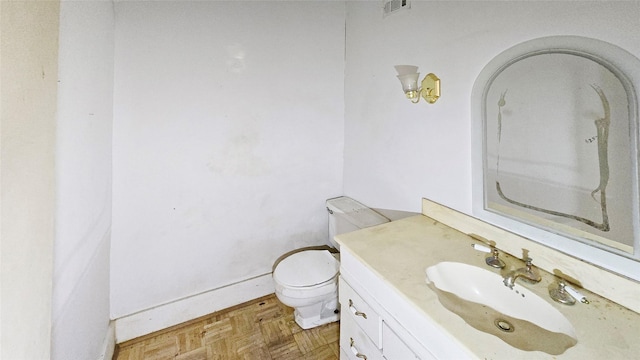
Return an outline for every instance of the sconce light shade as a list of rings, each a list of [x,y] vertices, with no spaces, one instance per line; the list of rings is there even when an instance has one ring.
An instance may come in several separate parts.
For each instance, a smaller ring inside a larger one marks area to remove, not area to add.
[[[397,76],[400,81],[402,85],[402,87],[405,92],[410,91],[417,91],[418,89],[418,83],[419,73],[415,73],[413,74],[409,74],[399,75]]]
[[[402,85],[402,88],[408,99],[412,99],[416,98],[418,94],[418,81],[419,75],[417,66],[405,65],[396,65],[395,68],[398,74],[397,77],[400,81]]]
[[[422,82],[420,89],[418,86],[418,81],[419,75],[417,66],[405,65],[396,65],[395,68],[398,74],[397,76],[401,83],[405,96],[414,103],[419,102],[421,95],[428,103],[432,104],[435,103],[440,96],[440,79],[432,73],[428,74]]]
[[[396,65],[395,68],[398,74],[399,75],[403,75],[416,73],[418,72],[418,68],[417,66],[407,65]]]

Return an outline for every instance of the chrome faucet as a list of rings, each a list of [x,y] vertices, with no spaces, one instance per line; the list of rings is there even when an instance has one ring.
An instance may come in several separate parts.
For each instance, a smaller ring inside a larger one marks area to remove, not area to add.
[[[517,278],[521,278],[527,282],[536,283],[541,281],[541,277],[537,269],[533,268],[532,261],[531,257],[526,259],[525,267],[514,270],[507,273],[503,281],[504,285],[512,289]]]

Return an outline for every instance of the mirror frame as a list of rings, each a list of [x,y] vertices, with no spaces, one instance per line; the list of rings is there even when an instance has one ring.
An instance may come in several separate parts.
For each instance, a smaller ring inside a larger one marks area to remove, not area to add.
[[[472,208],[474,217],[517,234],[554,249],[640,282],[640,243],[638,235],[634,241],[634,254],[628,254],[601,246],[589,244],[578,240],[557,234],[543,228],[531,225],[492,211],[485,209],[484,183],[485,153],[484,134],[486,108],[485,95],[493,81],[505,68],[520,60],[536,55],[550,53],[571,54],[581,56],[596,62],[612,71],[628,91],[630,118],[635,121],[632,150],[639,159],[638,108],[640,101],[640,95],[637,90],[640,86],[640,60],[630,53],[615,45],[596,39],[574,36],[552,36],[530,40],[516,45],[497,55],[482,69],[473,86],[471,101],[471,111],[472,131],[471,135],[472,163]],[[637,159],[632,170],[635,176],[632,192],[635,200],[639,199]],[[639,205],[635,202],[633,218],[638,219]],[[635,234],[640,233],[640,224],[636,220],[633,226]]]

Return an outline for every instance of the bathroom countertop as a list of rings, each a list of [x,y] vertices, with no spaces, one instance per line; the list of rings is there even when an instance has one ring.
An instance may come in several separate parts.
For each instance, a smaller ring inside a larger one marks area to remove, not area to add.
[[[546,300],[566,317],[575,328],[578,343],[558,356],[538,351],[525,351],[512,347],[497,337],[477,330],[464,322],[462,318],[444,308],[433,291],[426,284],[425,268],[443,261],[455,261],[477,266],[500,274],[501,270],[488,267],[484,261],[487,254],[474,250],[470,245],[478,242],[467,235],[423,215],[419,215],[358,231],[337,236],[342,252],[347,251],[365,267],[376,275],[389,290],[396,293],[407,302],[408,307],[418,309],[423,319],[403,318],[402,312],[397,313],[397,320],[402,324],[431,321],[446,336],[472,356],[482,359],[606,359],[612,360],[637,358],[640,353],[640,314],[630,310],[584,289],[580,290],[591,303],[587,304],[578,303],[572,306],[557,303],[549,297],[548,290],[558,280],[551,274],[541,270],[542,279],[540,283],[522,285]],[[522,267],[524,262],[501,252],[500,256],[507,264],[505,271]],[[421,326],[405,326],[410,333],[429,350],[430,344],[416,330]],[[384,308],[398,304],[384,304],[384,295],[376,298]]]

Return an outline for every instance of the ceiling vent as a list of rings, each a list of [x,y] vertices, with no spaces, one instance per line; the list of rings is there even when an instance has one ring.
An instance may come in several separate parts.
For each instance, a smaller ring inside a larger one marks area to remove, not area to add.
[[[384,0],[383,17],[384,17],[402,10],[409,9],[411,8],[411,4],[410,0]]]

